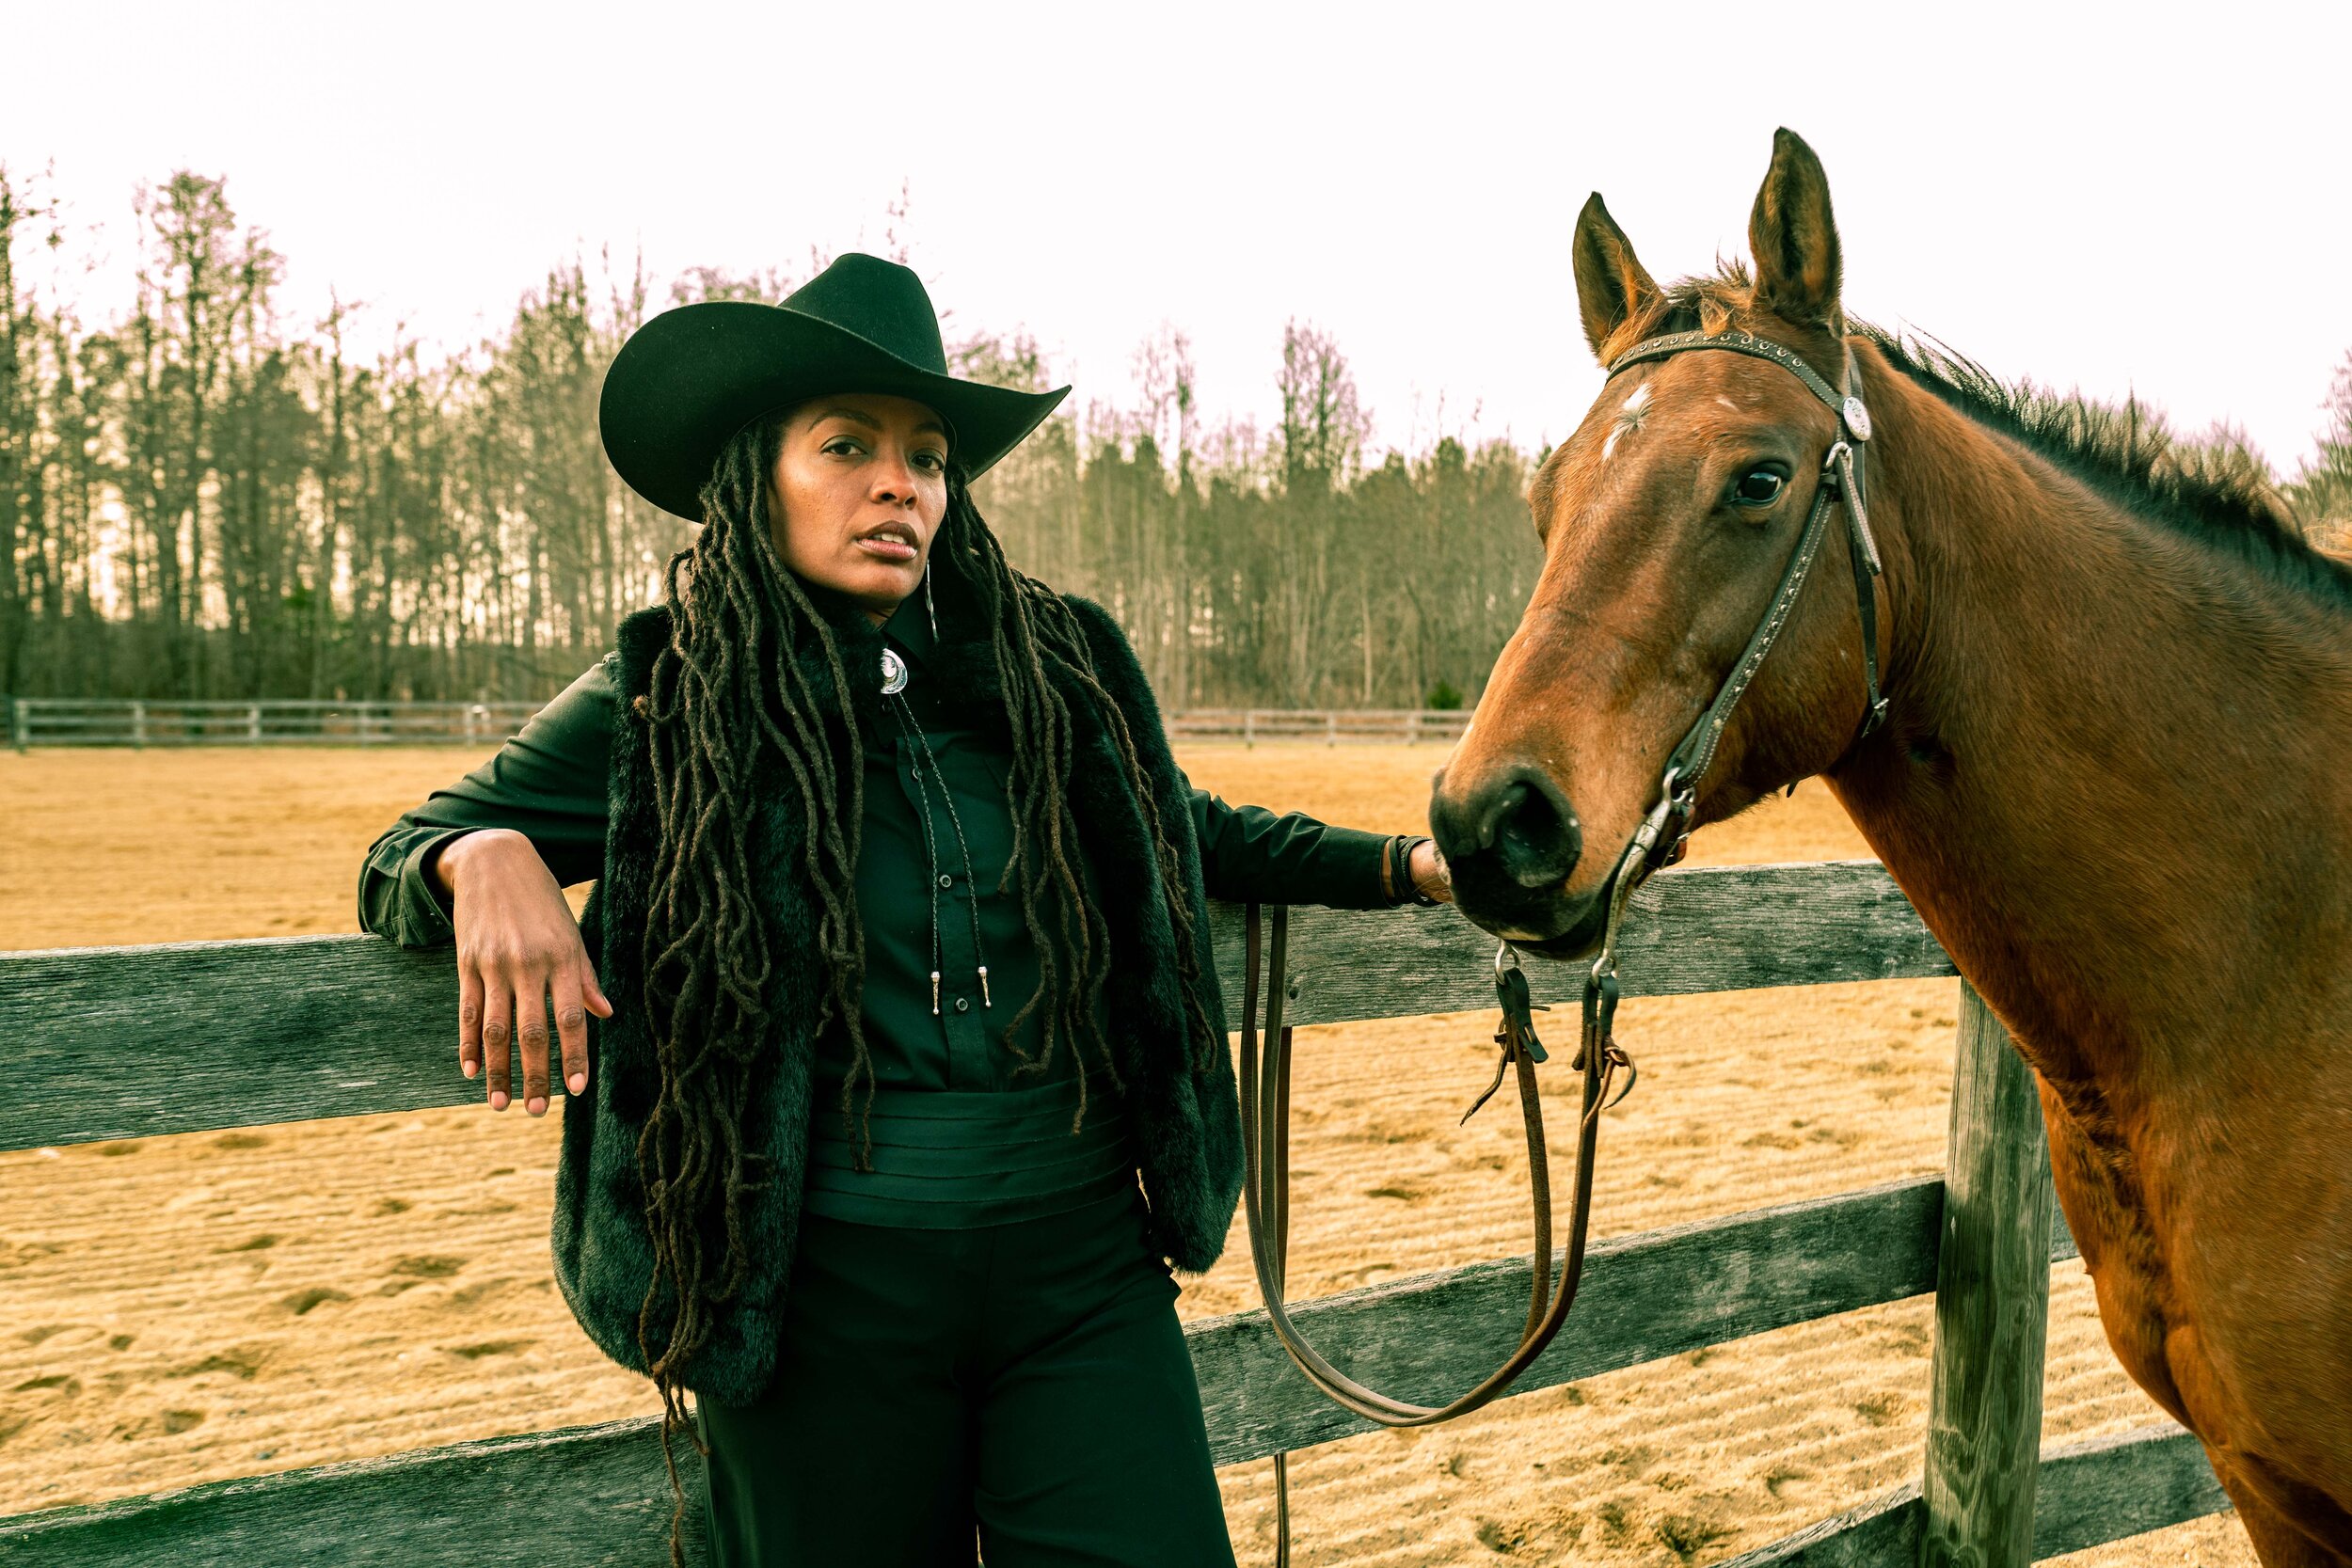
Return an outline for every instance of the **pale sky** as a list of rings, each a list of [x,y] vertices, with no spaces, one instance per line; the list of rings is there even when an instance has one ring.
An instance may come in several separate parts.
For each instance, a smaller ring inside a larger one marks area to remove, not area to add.
[[[2242,424],[2283,473],[2308,451],[2332,370],[2352,347],[2352,139],[2344,112],[2352,7],[2333,4],[1892,6],[1840,3],[1629,6],[934,5],[120,5],[12,6],[0,91],[0,156],[20,177],[50,166],[72,230],[101,229],[85,316],[103,320],[121,303],[133,184],[182,166],[227,176],[231,202],[289,258],[287,326],[303,328],[335,290],[366,305],[361,340],[379,342],[400,320],[428,341],[461,345],[501,325],[554,261],[604,246],[663,277],[688,265],[803,267],[810,249],[878,248],[903,183],[912,260],[956,326],[1032,331],[1079,402],[1134,403],[1133,352],[1166,323],[1191,335],[1204,414],[1270,420],[1279,333],[1294,315],[1330,330],[1351,359],[1380,444],[1420,449],[1438,431],[1539,444],[1573,429],[1600,379],[1577,325],[1568,248],[1576,211],[1596,188],[1661,280],[1739,251],[1776,123],[1798,130],[1824,160],[1844,243],[1849,311],[1932,332],[1996,371],[2114,397],[2135,388],[2191,431],[2221,419]]]

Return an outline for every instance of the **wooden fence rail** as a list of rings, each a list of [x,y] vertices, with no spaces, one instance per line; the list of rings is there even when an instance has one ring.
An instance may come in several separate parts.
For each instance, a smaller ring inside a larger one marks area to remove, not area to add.
[[[2099,1442],[2038,1447],[2048,1262],[2074,1253],[2052,1206],[2031,1078],[1988,1011],[1964,987],[1948,1176],[1913,1180],[1597,1243],[1569,1325],[1518,1386],[1529,1391],[1811,1320],[1935,1291],[1938,1297],[1928,1449],[1921,1481],[1734,1561],[1740,1568],[1967,1561],[2000,1568],[2213,1513],[2227,1506],[2194,1439],[2168,1423]],[[454,992],[447,952],[408,953],[374,938],[336,937],[0,954],[0,1148],[12,1148],[469,1102],[481,1092],[453,1069]],[[649,1419],[492,1440],[0,1519],[0,1560],[77,1567],[143,1557],[194,1565],[654,1563],[666,1560],[667,1486]],[[1949,962],[1874,862],[1667,872],[1640,891],[1625,948],[1629,990],[1647,995],[1953,974]],[[1354,1375],[1418,1400],[1457,1392],[1515,1338],[1531,1260],[1520,1257],[1424,1274],[1300,1305],[1301,1324]],[[1295,911],[1291,1017],[1304,1023],[1491,1007],[1491,943],[1447,911],[1362,912]],[[1193,1323],[1186,1330],[1219,1465],[1297,1449],[1366,1429],[1304,1383],[1256,1310]],[[1231,1027],[1239,969],[1238,911],[1213,912]],[[1540,1001],[1568,1002],[1569,965],[1534,968]]]
[[[493,747],[516,732],[541,705],[533,702],[197,701],[0,698],[10,745],[21,752],[38,747],[169,747],[226,745],[407,745],[459,744]],[[1469,721],[1467,711],[1406,709],[1202,709],[1170,711],[1163,716],[1168,734],[1178,739],[1239,741],[1404,742],[1456,740]]]

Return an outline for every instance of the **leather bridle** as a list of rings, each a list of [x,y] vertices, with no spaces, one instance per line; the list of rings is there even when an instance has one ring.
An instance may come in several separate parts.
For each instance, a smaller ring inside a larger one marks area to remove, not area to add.
[[[1883,565],[1865,514],[1861,457],[1871,430],[1849,348],[1840,366],[1843,388],[1834,388],[1793,350],[1742,332],[1683,332],[1645,340],[1610,363],[1607,374],[1685,352],[1721,350],[1768,360],[1790,372],[1837,417],[1838,430],[1822,460],[1810,510],[1769,607],[1713,698],[1672,752],[1659,783],[1657,801],[1634,833],[1609,882],[1603,940],[1583,985],[1581,1045],[1572,1068],[1582,1074],[1578,1151],[1567,1239],[1555,1281],[1551,1265],[1552,1212],[1549,1164],[1534,1064],[1547,1058],[1534,1028],[1530,990],[1510,942],[1501,944],[1494,964],[1502,1015],[1496,1078],[1462,1119],[1477,1110],[1515,1068],[1525,1129],[1533,1208],[1530,1300],[1518,1344],[1494,1371],[1454,1400],[1430,1406],[1382,1395],[1338,1370],[1303,1338],[1290,1317],[1283,1294],[1288,1232],[1288,1132],[1292,1028],[1280,1021],[1286,993],[1287,908],[1272,909],[1263,1047],[1257,1023],[1262,916],[1256,902],[1246,908],[1244,1003],[1239,1073],[1246,1172],[1243,1204],[1262,1298],[1276,1335],[1295,1364],[1329,1399],[1367,1420],[1390,1427],[1423,1427],[1475,1410],[1502,1394],[1556,1337],[1577,1294],[1585,1253],[1599,1112],[1633,1087],[1633,1065],[1613,1040],[1619,937],[1632,893],[1651,873],[1681,857],[1695,811],[1697,788],[1711,764],[1731,716],[1789,618],[1822,546],[1830,510],[1843,499],[1863,644],[1867,704],[1855,742],[1878,729],[1889,706],[1880,686],[1875,588]],[[1277,1453],[1278,1566],[1290,1562],[1286,1458]],[[1607,1092],[1619,1067],[1629,1075],[1614,1100]]]

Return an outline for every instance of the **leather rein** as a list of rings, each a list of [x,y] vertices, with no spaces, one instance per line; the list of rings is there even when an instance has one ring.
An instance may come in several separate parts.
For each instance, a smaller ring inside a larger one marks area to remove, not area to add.
[[[1467,1414],[1501,1396],[1560,1332],[1579,1289],[1586,1245],[1599,1113],[1633,1087],[1633,1064],[1613,1040],[1619,937],[1633,892],[1652,872],[1681,858],[1695,811],[1697,787],[1711,764],[1732,713],[1788,622],[1826,539],[1828,512],[1843,499],[1864,651],[1867,703],[1856,742],[1882,724],[1888,704],[1880,688],[1875,583],[1883,565],[1863,506],[1861,457],[1871,428],[1849,349],[1841,368],[1844,388],[1833,387],[1792,350],[1748,334],[1684,332],[1644,340],[1609,365],[1610,378],[1630,366],[1700,349],[1734,352],[1771,361],[1794,373],[1838,419],[1838,431],[1822,460],[1812,505],[1771,603],[1714,698],[1671,754],[1660,781],[1656,803],[1632,837],[1607,887],[1607,916],[1601,946],[1584,980],[1581,1040],[1572,1068],[1582,1075],[1577,1161],[1566,1241],[1554,1278],[1550,1178],[1535,1065],[1548,1058],[1534,1027],[1532,995],[1511,942],[1503,942],[1495,958],[1501,1054],[1494,1081],[1463,1116],[1465,1123],[1496,1090],[1505,1072],[1515,1070],[1529,1157],[1533,1219],[1530,1299],[1518,1343],[1498,1368],[1464,1393],[1439,1405],[1421,1404],[1379,1393],[1334,1367],[1296,1328],[1284,1298],[1289,1212],[1288,1135],[1293,1027],[1283,1022],[1289,909],[1277,905],[1263,923],[1259,903],[1247,905],[1239,1085],[1245,1163],[1243,1205],[1261,1295],[1276,1336],[1302,1372],[1329,1398],[1359,1418],[1388,1427],[1419,1427]],[[1279,1565],[1290,1561],[1286,1455],[1275,1455]],[[1269,924],[1263,1037],[1258,1026],[1262,924]],[[1608,1092],[1620,1067],[1628,1076],[1613,1099]]]

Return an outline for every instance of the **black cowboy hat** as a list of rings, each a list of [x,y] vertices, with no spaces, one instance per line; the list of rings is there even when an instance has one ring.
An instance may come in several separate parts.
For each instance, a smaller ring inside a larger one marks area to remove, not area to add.
[[[669,513],[700,522],[699,494],[727,441],[755,419],[810,397],[837,392],[887,393],[922,402],[949,426],[949,459],[974,477],[994,464],[1040,424],[1070,390],[1025,392],[949,376],[935,308],[913,270],[869,255],[849,252],[776,306],[742,301],[707,301],[670,309],[644,324],[623,345],[606,374],[599,404],[599,429],[608,458],[631,489]]]

